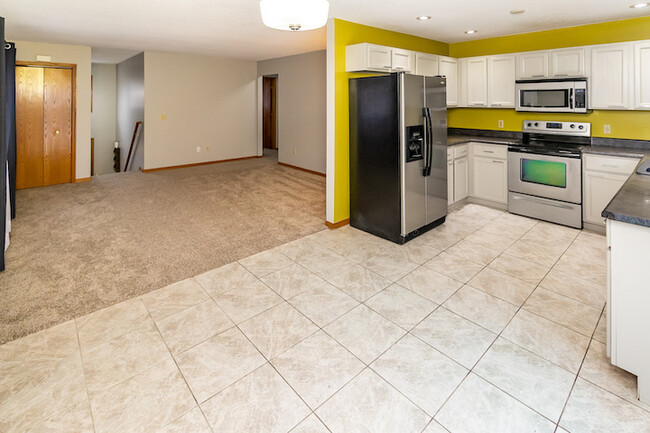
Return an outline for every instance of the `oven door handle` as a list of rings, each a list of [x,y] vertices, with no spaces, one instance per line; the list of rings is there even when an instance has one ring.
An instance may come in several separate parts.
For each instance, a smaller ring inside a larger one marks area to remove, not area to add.
[[[574,110],[573,95],[573,88],[572,88],[570,89],[569,90],[569,108],[572,112]]]
[[[524,197],[516,196],[512,196],[511,199],[516,200],[524,200],[531,201],[543,204],[549,206],[555,207],[563,209],[573,209],[573,207],[569,205],[565,205],[563,204],[550,202],[549,200],[540,200],[530,196]]]

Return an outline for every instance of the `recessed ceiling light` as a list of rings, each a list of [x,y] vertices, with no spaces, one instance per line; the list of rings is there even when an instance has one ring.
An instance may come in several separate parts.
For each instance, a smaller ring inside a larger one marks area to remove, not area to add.
[[[418,16],[416,19],[420,21],[426,21],[432,18],[430,17],[432,16]]]
[[[523,14],[526,11],[523,9],[518,9],[516,10],[510,10],[509,13],[513,15]]]
[[[464,32],[467,34],[473,34],[477,33],[477,30],[468,30]]]
[[[628,6],[631,8],[640,8],[647,7],[648,5],[648,3],[637,3],[639,4],[635,4]]]

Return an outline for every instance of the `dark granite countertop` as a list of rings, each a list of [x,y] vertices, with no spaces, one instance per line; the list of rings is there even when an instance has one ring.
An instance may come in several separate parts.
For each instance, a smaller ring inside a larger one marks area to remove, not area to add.
[[[650,176],[633,173],[623,186],[604,210],[601,215],[607,218],[619,221],[642,226],[650,227]],[[640,161],[642,162],[650,157],[646,156]]]

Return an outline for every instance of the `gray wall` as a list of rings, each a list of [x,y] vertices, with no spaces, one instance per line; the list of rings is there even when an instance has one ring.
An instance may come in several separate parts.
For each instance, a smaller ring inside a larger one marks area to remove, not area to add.
[[[262,61],[257,64],[257,76],[278,75],[277,88],[278,150],[278,161],[322,173],[326,172],[326,51],[319,51],[305,54]]]
[[[113,147],[117,132],[116,104],[117,100],[116,81],[116,71],[117,69],[115,64],[101,64],[93,63],[92,68],[93,100],[91,118],[91,137],[94,138],[94,174],[99,175],[113,173]]]
[[[144,121],[144,53],[140,53],[118,64],[116,69],[117,107],[117,136],[120,143],[121,153],[121,165],[123,171],[125,165],[136,121]],[[129,164],[131,171],[137,171],[140,167],[144,168],[144,130],[141,130],[141,134],[132,158],[133,162]]]
[[[146,133],[145,168],[149,169],[253,156],[257,154],[256,129],[256,62],[202,55],[153,52],[146,51],[144,59],[145,85],[145,129]]]

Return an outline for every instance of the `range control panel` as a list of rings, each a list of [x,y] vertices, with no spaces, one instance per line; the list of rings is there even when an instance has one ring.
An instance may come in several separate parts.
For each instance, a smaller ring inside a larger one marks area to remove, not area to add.
[[[553,134],[564,135],[583,136],[590,137],[591,123],[575,122],[547,121],[537,120],[524,120],[522,131],[526,133],[534,133]]]

